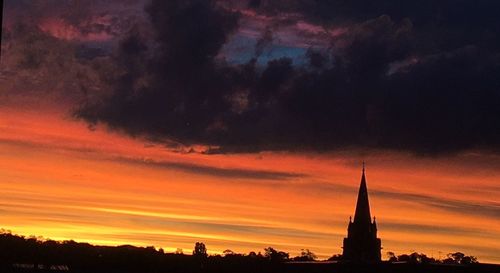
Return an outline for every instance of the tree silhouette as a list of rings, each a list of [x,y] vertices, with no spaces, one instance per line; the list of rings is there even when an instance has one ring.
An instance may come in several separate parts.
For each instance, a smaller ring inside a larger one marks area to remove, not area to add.
[[[289,253],[288,253],[281,251],[275,250],[274,248],[270,247],[264,249],[265,251],[265,252],[264,256],[270,260],[274,262],[280,262],[285,261],[289,259]]]
[[[301,252],[300,256],[294,257],[293,260],[298,261],[313,261],[317,259],[317,256],[312,252],[308,249],[302,249]]]
[[[195,245],[193,252],[194,257],[195,256],[202,257],[207,257],[207,250],[205,244],[201,242],[196,242]]]
[[[477,258],[474,256],[466,256],[464,253],[460,252],[454,252],[456,253],[451,253],[447,254],[448,259],[443,260],[443,263],[448,264],[473,264],[478,263]]]
[[[328,261],[342,261],[343,259],[343,258],[342,254],[335,254],[329,258],[328,257]]]
[[[390,262],[394,262],[398,261],[398,258],[396,256],[394,252],[388,251],[390,252],[387,252],[388,261]]]

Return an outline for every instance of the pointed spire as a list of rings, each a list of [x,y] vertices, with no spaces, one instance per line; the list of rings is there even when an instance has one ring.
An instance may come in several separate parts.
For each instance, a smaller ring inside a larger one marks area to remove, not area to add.
[[[363,160],[363,165],[361,181],[358,196],[355,214],[354,217],[354,223],[371,223],[370,207],[369,206],[368,193],[366,184],[365,169],[365,163]]]

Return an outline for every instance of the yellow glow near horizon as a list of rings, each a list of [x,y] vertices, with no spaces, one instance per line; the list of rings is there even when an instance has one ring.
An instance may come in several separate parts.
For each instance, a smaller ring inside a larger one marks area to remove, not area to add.
[[[345,235],[348,218],[354,211],[360,175],[359,163],[363,158],[368,162],[367,177],[372,213],[377,217],[384,250],[401,254],[416,251],[432,255],[457,251],[476,256],[483,262],[500,262],[500,215],[495,215],[500,209],[498,185],[500,158],[491,155],[471,154],[438,158],[419,158],[403,154],[374,152],[366,154],[343,152],[323,154],[294,154],[285,152],[227,155],[212,155],[176,153],[138,138],[134,139],[100,128],[90,132],[84,123],[68,119],[56,112],[42,115],[25,110],[0,108],[0,227],[24,235],[35,235],[60,240],[72,239],[96,244],[154,246],[170,251],[181,248],[188,254],[196,241],[204,241],[211,253],[219,253],[228,248],[237,252],[262,251],[263,247],[272,246],[296,256],[302,248],[307,248],[324,258],[341,252],[342,239]]]

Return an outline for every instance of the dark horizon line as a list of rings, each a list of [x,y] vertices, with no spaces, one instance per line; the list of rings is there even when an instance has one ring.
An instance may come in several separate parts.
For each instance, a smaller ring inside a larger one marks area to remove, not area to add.
[[[77,241],[79,239],[57,240],[41,236],[31,235],[28,236],[14,233],[11,230],[0,228],[0,242],[3,236],[10,236],[19,238],[25,240],[34,240],[38,243],[43,244],[49,242],[54,242],[60,245],[67,243],[74,243],[78,245],[86,245],[95,248],[100,248],[115,249],[126,248],[142,250],[153,250],[157,253],[165,255],[180,255],[196,257],[197,255],[190,250],[186,252],[181,248],[176,248],[181,252],[165,252],[163,248],[152,245],[150,246],[139,246],[130,244],[110,245],[105,245],[95,244],[87,242]],[[288,252],[281,251],[271,246],[266,247],[262,250],[271,249],[277,252],[275,253],[286,255],[286,259],[280,260],[286,262],[324,262],[331,261],[340,262],[342,258],[342,253],[332,254],[329,258],[323,259],[319,259],[315,256],[314,260],[302,261],[296,259],[304,256],[300,256],[290,257]],[[222,253],[212,254],[206,253],[206,257],[218,257],[235,256],[252,257],[252,256],[264,258],[267,256],[260,251],[250,251],[247,253],[238,253],[226,248]],[[429,264],[445,264],[446,257],[450,258],[450,254],[461,253],[461,251],[451,252],[447,254],[443,259],[439,258],[429,257],[424,253],[415,251],[411,253],[405,253],[397,256],[394,252],[387,251],[385,256],[390,256],[391,252],[395,258],[403,256],[409,257],[414,254],[416,254],[432,260],[434,261]],[[380,261],[382,262],[399,263],[405,263],[402,261],[391,261],[391,256],[389,259]],[[485,263],[478,260],[476,263],[488,265],[496,265],[500,266],[500,263]],[[305,252],[316,255],[307,248],[301,249],[302,255]],[[199,242],[193,242],[193,246],[199,243],[205,243],[197,241]],[[230,254],[223,254],[227,251],[230,251]],[[410,261],[406,261],[407,264],[412,262]],[[465,256],[475,258],[475,256]]]

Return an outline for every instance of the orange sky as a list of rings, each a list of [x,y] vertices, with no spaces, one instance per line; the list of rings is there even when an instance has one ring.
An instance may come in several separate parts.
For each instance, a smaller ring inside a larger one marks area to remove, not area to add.
[[[228,248],[236,252],[260,251],[269,245],[296,255],[305,247],[324,258],[340,252],[349,217],[353,213],[359,184],[362,160],[367,161],[367,177],[372,212],[377,218],[384,255],[388,250],[399,254],[417,251],[438,258],[452,251],[461,251],[478,257],[480,261],[500,263],[500,172],[500,156],[469,153],[452,157],[424,158],[386,152],[344,152],[317,154],[268,153],[227,155],[209,155],[175,152],[140,138],[133,139],[100,127],[92,131],[82,122],[74,120],[62,111],[39,111],[0,106],[0,227],[21,235],[36,235],[59,240],[67,239],[109,245],[129,244],[161,247],[170,252],[180,247],[188,254],[196,241],[204,241],[210,253],[219,253]]]

